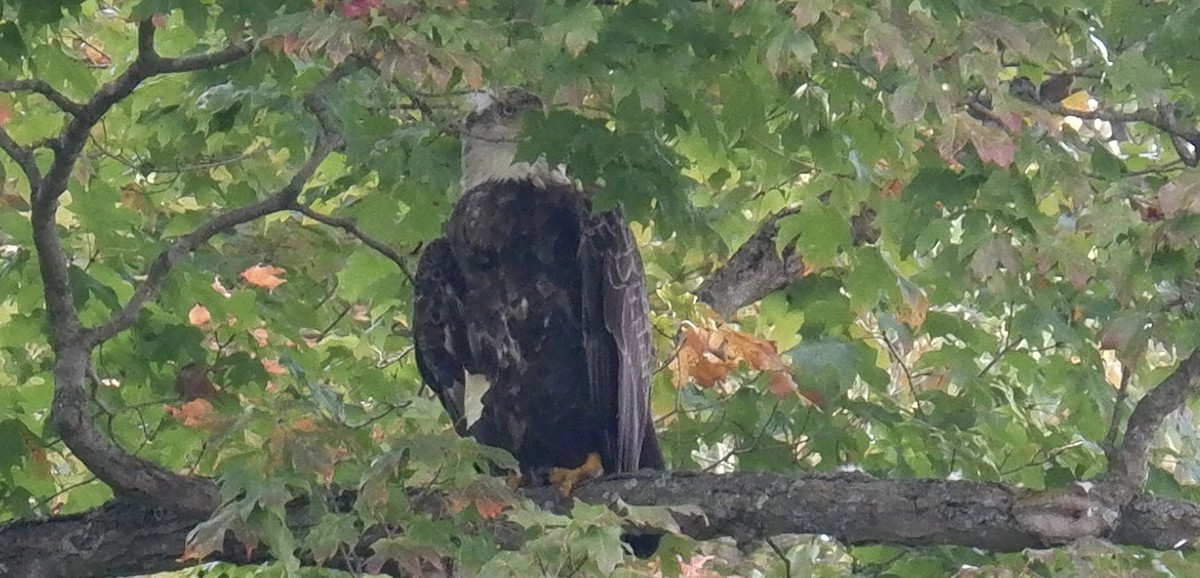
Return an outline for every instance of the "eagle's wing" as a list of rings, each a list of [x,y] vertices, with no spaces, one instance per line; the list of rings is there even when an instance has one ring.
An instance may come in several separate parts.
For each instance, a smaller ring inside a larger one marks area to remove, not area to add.
[[[589,381],[592,400],[607,421],[605,445],[608,461],[616,466],[618,472],[635,471],[641,467],[662,468],[662,459],[649,413],[649,403],[652,351],[648,305],[643,264],[622,209],[618,208],[590,217],[585,227],[579,251],[583,274],[582,304],[585,345],[588,359]]]
[[[470,353],[461,297],[465,292],[465,284],[449,243],[446,239],[440,238],[431,242],[424,250],[419,261],[414,282],[413,338],[417,365],[424,382],[433,390],[445,408],[459,434],[466,435],[465,402],[465,377]]]

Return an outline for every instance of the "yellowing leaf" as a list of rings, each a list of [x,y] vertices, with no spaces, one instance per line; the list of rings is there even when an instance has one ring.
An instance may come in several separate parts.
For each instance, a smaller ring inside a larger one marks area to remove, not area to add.
[[[1071,110],[1085,112],[1091,112],[1096,109],[1095,102],[1086,90],[1081,90],[1074,93],[1062,100],[1061,105],[1066,108]]]
[[[240,276],[249,284],[271,290],[286,282],[286,280],[279,277],[279,275],[285,274],[287,270],[277,267],[259,264],[248,268],[241,272]]]

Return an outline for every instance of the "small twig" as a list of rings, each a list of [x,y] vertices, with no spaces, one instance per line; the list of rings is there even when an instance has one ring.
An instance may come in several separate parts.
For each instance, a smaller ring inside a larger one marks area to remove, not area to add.
[[[294,202],[289,208],[298,212],[309,218],[326,225],[341,229],[395,263],[410,283],[413,284],[414,276],[410,271],[404,258],[396,251],[380,241],[371,237],[358,228],[354,220],[349,218],[328,216],[317,212],[307,206]]]
[[[1108,431],[1105,438],[1103,447],[1107,458],[1112,462],[1116,451],[1119,432],[1124,419],[1124,408],[1128,395],[1128,387],[1133,371],[1122,364],[1122,376],[1116,394]]]
[[[790,561],[785,553],[774,541],[770,536],[765,539],[766,542],[783,563],[785,572],[784,575],[785,578],[791,578],[792,574]]]
[[[353,307],[353,304],[347,304],[342,310],[324,329],[320,331],[315,339],[319,342],[323,340],[329,333],[350,311]]]
[[[1012,339],[1012,324],[1015,317],[1015,309],[1011,305],[1007,308],[1009,314],[1005,321],[1003,344],[993,357],[978,373],[978,377],[982,377],[988,373],[1016,344]]]
[[[103,324],[87,330],[86,341],[94,345],[108,339],[132,325],[143,306],[155,296],[173,266],[212,237],[233,227],[294,206],[297,198],[325,158],[334,151],[342,139],[322,98],[338,80],[358,69],[358,62],[347,60],[328,73],[305,97],[305,106],[317,117],[322,129],[315,142],[310,156],[293,176],[289,183],[278,192],[261,201],[229,210],[219,214],[176,241],[160,253],[148,270],[145,277],[123,309]]]
[[[881,334],[881,338],[885,345],[892,360],[900,366],[903,372],[914,402],[914,414],[918,416],[922,416],[923,412],[913,376],[908,366],[903,360],[893,344],[886,334]]]
[[[1143,170],[1126,172],[1122,176],[1126,178],[1154,174],[1159,174],[1178,170],[1182,170],[1184,163],[1183,159],[1177,157],[1177,159],[1156,167],[1151,167]]]

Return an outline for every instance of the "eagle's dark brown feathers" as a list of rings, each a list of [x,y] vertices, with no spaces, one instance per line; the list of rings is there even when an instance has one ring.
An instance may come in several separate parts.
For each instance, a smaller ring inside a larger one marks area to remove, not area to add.
[[[620,209],[591,216],[587,202],[575,187],[557,182],[518,180],[488,181],[469,190],[455,207],[443,238],[430,243],[421,257],[416,276],[414,322],[417,361],[425,382],[436,392],[460,432],[511,452],[526,471],[549,467],[576,468],[592,453],[598,453],[608,474],[664,466],[649,411],[651,346],[644,274],[636,246]],[[472,424],[466,374],[480,375],[490,385]]]

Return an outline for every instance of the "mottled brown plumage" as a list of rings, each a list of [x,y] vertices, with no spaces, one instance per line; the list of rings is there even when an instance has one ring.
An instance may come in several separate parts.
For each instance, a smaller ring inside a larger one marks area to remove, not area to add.
[[[425,381],[437,394],[461,433],[513,453],[525,471],[579,467],[591,452],[599,455],[606,473],[664,466],[649,412],[651,346],[644,274],[637,248],[620,209],[592,215],[587,200],[559,169],[550,169],[544,161],[519,165],[511,163],[519,122],[501,93],[472,117],[494,125],[467,128],[464,159],[464,182],[471,186],[455,206],[442,237],[426,246],[416,273],[414,328],[418,366]],[[522,90],[514,100],[535,103]],[[488,387],[481,399],[475,399],[480,382]],[[467,167],[467,157],[483,162]]]

